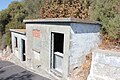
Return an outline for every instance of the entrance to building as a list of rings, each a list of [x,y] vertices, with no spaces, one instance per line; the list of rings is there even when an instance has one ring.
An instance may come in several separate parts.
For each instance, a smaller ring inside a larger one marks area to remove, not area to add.
[[[52,67],[51,68],[56,71],[62,73],[62,66],[63,62],[64,48],[64,34],[58,33],[52,33],[52,47],[51,45],[52,49]]]
[[[25,50],[25,40],[22,39],[21,42],[21,46],[22,44],[21,48],[23,49],[21,49],[22,55],[22,61],[26,61]]]

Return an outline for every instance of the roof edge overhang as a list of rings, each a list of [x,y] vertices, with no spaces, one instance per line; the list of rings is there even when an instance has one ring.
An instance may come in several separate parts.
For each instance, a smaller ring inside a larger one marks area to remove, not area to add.
[[[20,29],[10,29],[11,32],[20,33],[18,34],[26,35],[26,31],[20,31]]]
[[[93,21],[87,20],[83,20],[76,18],[47,18],[45,19],[33,19],[27,20],[23,20],[24,23],[78,23],[91,24],[96,24],[100,25],[102,24],[98,21]]]

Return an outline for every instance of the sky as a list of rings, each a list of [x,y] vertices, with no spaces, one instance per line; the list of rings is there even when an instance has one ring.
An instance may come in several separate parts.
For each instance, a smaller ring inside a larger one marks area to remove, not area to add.
[[[9,4],[13,1],[15,0],[0,0],[0,11],[7,8]]]

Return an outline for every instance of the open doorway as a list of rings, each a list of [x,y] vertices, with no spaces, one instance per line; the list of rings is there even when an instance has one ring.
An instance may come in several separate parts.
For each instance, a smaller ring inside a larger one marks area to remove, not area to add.
[[[15,39],[15,48],[18,48],[18,40],[16,36]]]
[[[58,72],[62,73],[62,66],[63,62],[64,48],[64,34],[58,33],[52,33],[52,69],[56,70]]]
[[[26,52],[25,47],[25,40],[22,39],[21,43],[22,47],[21,51],[22,53],[22,61],[26,61],[25,50]]]

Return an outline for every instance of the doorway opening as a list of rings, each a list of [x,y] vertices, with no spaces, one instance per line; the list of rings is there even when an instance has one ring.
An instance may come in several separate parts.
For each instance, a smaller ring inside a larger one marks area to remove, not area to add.
[[[63,54],[63,50],[64,40],[64,34],[56,33],[54,33],[54,52],[59,52]]]
[[[15,48],[18,48],[18,40],[16,36],[15,39]]]
[[[26,52],[25,47],[25,40],[22,39],[22,61],[26,61],[26,57],[25,52],[26,54],[25,50]]]
[[[52,33],[52,69],[53,69],[58,72],[62,73],[62,66],[63,62],[64,48],[64,34],[58,33]]]

